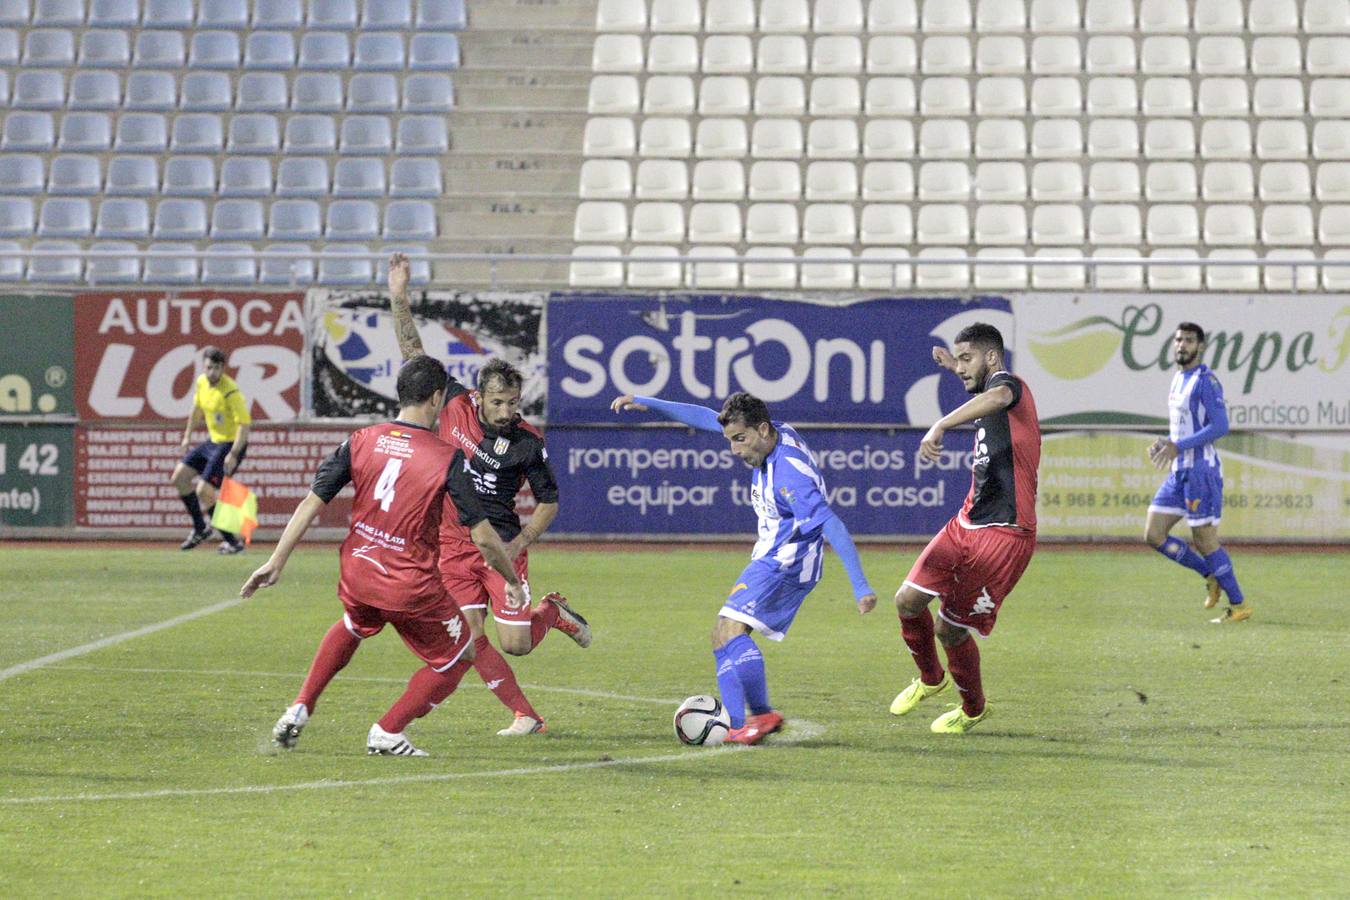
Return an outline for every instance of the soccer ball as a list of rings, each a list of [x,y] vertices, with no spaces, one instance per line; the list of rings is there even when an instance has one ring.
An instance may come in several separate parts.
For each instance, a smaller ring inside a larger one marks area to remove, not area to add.
[[[726,739],[730,726],[729,715],[718,698],[707,695],[696,695],[688,698],[681,703],[674,715],[674,731],[679,740],[686,745],[713,745],[721,743]]]

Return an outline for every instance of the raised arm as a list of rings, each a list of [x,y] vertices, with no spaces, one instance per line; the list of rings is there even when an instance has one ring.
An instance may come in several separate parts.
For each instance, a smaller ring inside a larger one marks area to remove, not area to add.
[[[390,300],[399,346],[404,361],[425,353],[411,312],[407,292],[410,274],[410,264],[404,254],[396,252],[391,255],[388,267],[388,281],[391,295]]]
[[[722,427],[714,410],[699,405],[665,401],[656,398],[624,394],[618,397],[611,404],[611,409],[616,412],[631,411],[641,412],[650,410],[670,419],[700,430],[722,433]]]
[[[1013,404],[1015,397],[1012,388],[999,384],[973,397],[961,406],[944,416],[932,426],[922,439],[919,450],[920,455],[931,461],[939,461],[942,448],[942,439],[946,431],[1007,408]]]

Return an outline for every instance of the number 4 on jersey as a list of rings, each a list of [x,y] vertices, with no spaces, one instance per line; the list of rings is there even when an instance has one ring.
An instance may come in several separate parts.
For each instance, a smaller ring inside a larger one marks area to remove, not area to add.
[[[376,483],[373,494],[374,499],[380,502],[381,511],[389,511],[395,497],[395,483],[401,470],[402,460],[397,458],[390,458]]]

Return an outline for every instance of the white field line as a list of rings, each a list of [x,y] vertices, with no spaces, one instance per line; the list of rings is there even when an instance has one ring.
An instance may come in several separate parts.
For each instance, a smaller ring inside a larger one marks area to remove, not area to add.
[[[108,636],[92,642],[14,665],[0,670],[0,682],[27,672],[86,654],[179,625],[238,605],[245,602],[238,597],[133,630]]]

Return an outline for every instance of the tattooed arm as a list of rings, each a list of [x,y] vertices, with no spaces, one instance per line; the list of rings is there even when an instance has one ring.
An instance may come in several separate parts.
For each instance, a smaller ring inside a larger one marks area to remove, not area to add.
[[[396,332],[402,356],[405,361],[425,352],[411,313],[407,292],[410,270],[410,264],[405,255],[397,252],[391,255],[388,268],[388,279],[391,295],[391,309],[394,317]]]

